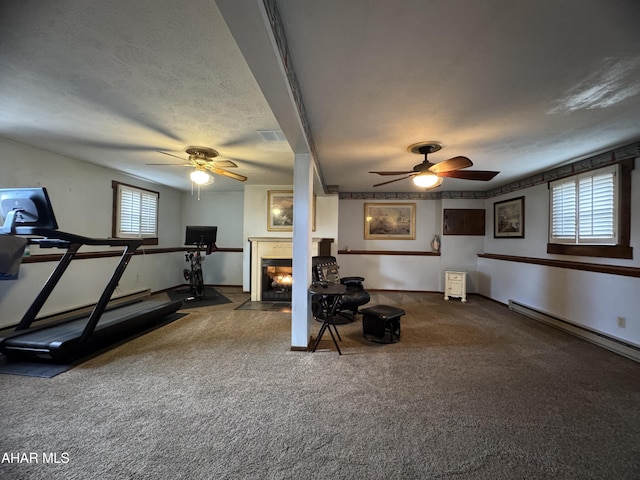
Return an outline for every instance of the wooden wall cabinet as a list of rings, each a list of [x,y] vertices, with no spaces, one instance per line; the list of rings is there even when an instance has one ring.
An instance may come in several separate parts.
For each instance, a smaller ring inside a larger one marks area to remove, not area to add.
[[[443,235],[460,235],[485,236],[485,218],[486,214],[484,209],[444,209],[443,214]]]

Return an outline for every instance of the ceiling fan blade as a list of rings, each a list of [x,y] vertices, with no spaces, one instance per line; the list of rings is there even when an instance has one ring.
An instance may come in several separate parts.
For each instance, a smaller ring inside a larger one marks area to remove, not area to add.
[[[218,168],[215,166],[211,165],[207,165],[207,169],[216,174],[217,174],[243,182],[247,180],[247,177],[233,172],[230,172],[226,170]]]
[[[144,165],[151,165],[170,166],[182,166],[193,167],[193,164],[189,163],[175,164],[176,163],[171,164],[163,163],[147,163]]]
[[[372,171],[368,172],[371,173],[381,175],[405,175],[410,173],[414,173],[413,169],[412,171]]]
[[[157,151],[157,152],[162,154],[167,155],[172,157],[177,158],[183,161],[187,160],[186,159],[170,153],[164,151],[158,150]]]
[[[404,177],[403,177],[392,180],[385,182],[373,185],[373,187],[376,187],[392,183],[398,181],[413,177],[414,175],[415,177],[415,173],[412,174]]]
[[[444,161],[433,164],[428,170],[434,173],[439,174],[445,172],[462,169],[469,167],[473,165],[472,161],[468,158],[463,156],[457,156]]]
[[[471,171],[460,171],[452,170],[438,173],[438,176],[470,180],[488,181],[495,177],[500,172],[494,171],[483,171],[479,170]]]
[[[221,160],[217,161],[213,161],[214,166],[218,168],[236,168],[238,167],[236,163],[230,160]]]

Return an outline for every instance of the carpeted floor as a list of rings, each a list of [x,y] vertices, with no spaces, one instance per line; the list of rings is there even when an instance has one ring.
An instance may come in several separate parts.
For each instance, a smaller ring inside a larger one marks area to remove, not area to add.
[[[640,479],[640,365],[562,332],[509,311],[506,307],[474,295],[468,303],[444,302],[440,294],[372,292],[372,304],[398,305],[405,309],[400,343],[386,345],[367,342],[362,336],[361,322],[340,326],[342,357],[337,354],[330,338],[323,340],[317,353],[290,351],[290,316],[277,312],[236,310],[249,296],[240,291],[221,290],[232,303],[191,310],[185,318],[138,338],[51,379],[3,376],[0,400],[3,409],[0,452],[35,452],[38,463],[0,463],[0,478],[39,479],[419,479],[572,479]],[[65,461],[44,463],[54,453]],[[321,324],[311,322],[316,333]]]

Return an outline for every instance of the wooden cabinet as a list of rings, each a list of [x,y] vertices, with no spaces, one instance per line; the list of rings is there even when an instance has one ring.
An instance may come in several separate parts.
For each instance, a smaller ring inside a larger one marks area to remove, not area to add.
[[[485,236],[485,209],[444,209],[443,218],[443,235],[469,235]]]
[[[445,285],[444,300],[449,300],[450,297],[454,297],[461,298],[461,302],[466,302],[466,272],[454,271],[445,271]]]

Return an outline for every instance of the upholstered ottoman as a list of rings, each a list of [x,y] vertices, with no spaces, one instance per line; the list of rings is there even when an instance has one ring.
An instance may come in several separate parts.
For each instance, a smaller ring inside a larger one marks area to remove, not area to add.
[[[382,343],[397,343],[400,339],[400,317],[404,315],[405,311],[399,308],[387,305],[378,305],[359,310],[363,317],[363,334],[366,339],[373,342]]]

